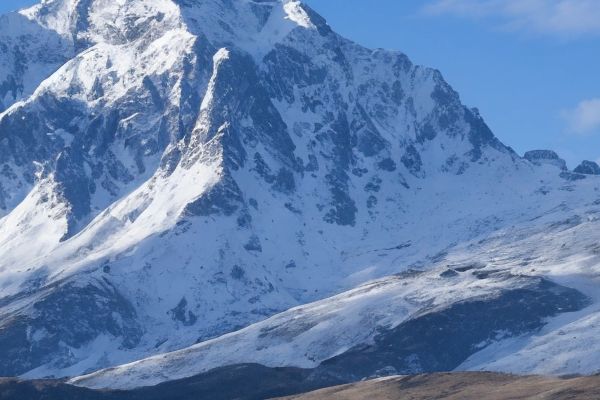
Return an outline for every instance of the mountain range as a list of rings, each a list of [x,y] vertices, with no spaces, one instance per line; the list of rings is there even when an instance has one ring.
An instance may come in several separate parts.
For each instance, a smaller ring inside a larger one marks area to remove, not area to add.
[[[0,17],[0,376],[68,378],[72,384],[92,388],[133,389],[247,365],[268,369],[299,368],[313,388],[383,376],[457,370],[486,370],[530,374],[586,374],[598,372],[600,318],[598,221],[600,216],[600,166],[586,160],[572,172],[553,150],[533,150],[521,156],[496,138],[476,108],[466,107],[438,70],[416,65],[402,52],[368,49],[340,36],[313,9],[296,0],[43,0],[39,5]]]

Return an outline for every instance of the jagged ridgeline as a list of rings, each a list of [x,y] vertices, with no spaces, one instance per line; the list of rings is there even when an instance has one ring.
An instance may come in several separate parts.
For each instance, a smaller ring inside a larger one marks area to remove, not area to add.
[[[0,375],[73,376],[181,348],[240,329],[289,308],[331,296],[371,280],[411,269],[425,269],[444,264],[455,247],[555,209],[570,196],[580,200],[582,191],[594,193],[595,181],[584,179],[592,164],[573,174],[540,152],[525,160],[496,139],[477,111],[466,107],[438,71],[415,65],[402,53],[364,48],[336,34],[323,19],[302,2],[289,0],[45,0],[40,4],[0,19]],[[577,310],[588,303],[574,295]],[[542,317],[556,314],[553,309],[541,312]]]

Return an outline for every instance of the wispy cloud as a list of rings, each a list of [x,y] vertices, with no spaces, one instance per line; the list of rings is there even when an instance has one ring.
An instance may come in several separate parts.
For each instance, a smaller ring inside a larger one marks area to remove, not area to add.
[[[513,30],[522,30],[565,37],[571,37],[592,34],[596,35],[600,34],[600,0],[434,0],[425,6],[424,11],[430,15],[452,15],[461,17],[495,19],[502,27]]]
[[[568,125],[568,129],[569,133],[581,135],[586,135],[594,133],[600,133],[600,98],[591,99],[580,102],[574,109],[562,111],[562,115]]]

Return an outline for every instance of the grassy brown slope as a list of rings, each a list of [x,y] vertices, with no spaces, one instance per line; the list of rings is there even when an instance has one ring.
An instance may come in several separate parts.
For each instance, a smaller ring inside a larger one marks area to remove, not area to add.
[[[367,381],[325,389],[301,395],[286,397],[285,400],[432,400],[566,400],[600,400],[600,376],[565,379],[538,377],[522,377],[490,373],[441,373],[424,375],[390,378]]]

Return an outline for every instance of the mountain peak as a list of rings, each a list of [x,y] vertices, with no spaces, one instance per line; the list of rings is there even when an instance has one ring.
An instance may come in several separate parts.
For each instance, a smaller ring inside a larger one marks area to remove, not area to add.
[[[313,17],[322,25],[324,20],[299,1],[291,0],[260,1],[240,0],[206,0],[200,1],[178,0],[121,0],[117,1],[95,0],[45,0],[19,13],[36,22],[45,28],[55,32],[62,36],[71,38],[80,46],[103,42],[118,44],[158,34],[154,30],[158,27],[162,30],[180,28],[184,28],[198,35],[206,36],[212,41],[224,43],[237,43],[255,47],[269,45],[284,36],[295,27],[314,29],[317,25],[311,21]]]

